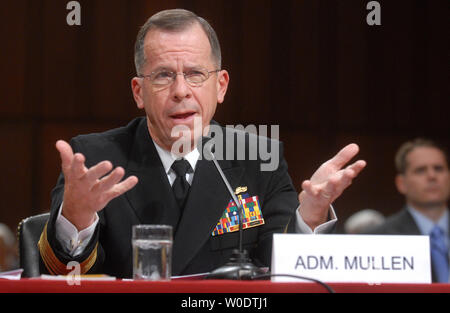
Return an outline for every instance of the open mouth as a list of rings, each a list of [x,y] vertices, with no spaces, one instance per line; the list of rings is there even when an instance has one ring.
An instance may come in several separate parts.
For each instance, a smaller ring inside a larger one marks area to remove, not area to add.
[[[195,112],[185,112],[183,113],[177,113],[170,116],[172,118],[176,120],[180,120],[180,121],[189,119],[191,117],[195,115]]]

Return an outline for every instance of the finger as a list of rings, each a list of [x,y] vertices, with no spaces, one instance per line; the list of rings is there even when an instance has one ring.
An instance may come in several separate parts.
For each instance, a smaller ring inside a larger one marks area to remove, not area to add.
[[[115,198],[115,197],[119,196],[133,188],[138,182],[138,178],[135,176],[130,176],[125,180],[113,186],[110,193],[111,199]]]
[[[346,168],[335,173],[334,176],[339,177],[339,179],[345,181],[345,183],[351,184],[352,180],[355,179],[366,165],[365,161],[360,160],[350,165]]]
[[[307,193],[312,196],[317,197],[318,193],[319,193],[319,189],[312,184],[310,180],[305,180],[302,184],[302,189]]]
[[[353,180],[365,166],[365,161],[358,161],[353,164],[345,169],[339,171],[331,175],[325,185],[322,192],[326,195],[330,195],[334,199],[338,197],[347,187],[351,185]]]
[[[96,192],[102,193],[105,192],[110,189],[116,184],[120,182],[120,181],[123,177],[125,173],[124,169],[120,167],[116,167],[111,173],[100,180],[99,180],[97,184],[93,186],[92,190]]]
[[[135,176],[130,176],[125,180],[115,185],[104,193],[102,198],[104,202],[103,206],[105,206],[108,202],[117,197],[123,194],[134,187],[138,182],[138,178]]]
[[[332,200],[336,199],[339,195],[338,192],[339,188],[345,185],[352,180],[349,178],[344,178],[343,171],[340,173],[336,173],[330,176],[328,180],[322,185],[319,191],[320,196],[327,199],[332,199]]]
[[[109,161],[103,161],[92,167],[85,173],[85,177],[88,182],[95,183],[97,179],[99,179],[105,175],[112,170],[113,166],[111,162]]]
[[[360,172],[366,167],[367,163],[363,160],[358,160],[358,161],[354,163],[347,167],[347,169],[353,171],[353,178],[354,178],[359,175]]]
[[[70,168],[73,158],[73,151],[71,147],[68,143],[63,140],[58,140],[55,145],[60,154],[62,165],[62,169],[65,174],[69,169]]]
[[[359,146],[353,143],[346,146],[337,153],[329,162],[335,166],[340,169],[354,157],[359,151]]]
[[[70,167],[70,175],[75,178],[79,179],[83,177],[87,171],[87,169],[85,166],[85,158],[83,154],[79,153],[75,153]]]
[[[306,180],[304,181],[303,181],[301,186],[302,190],[303,190],[309,194],[313,195],[312,185],[310,180]]]
[[[311,196],[315,197],[317,199],[321,198],[325,201],[333,202],[349,185],[351,185],[352,181],[362,170],[366,166],[366,162],[362,160],[359,160],[346,168],[338,171],[330,175],[327,180],[323,182],[318,184],[314,184],[309,180],[305,180],[302,184],[302,188],[305,192]]]
[[[308,194],[316,198],[323,198],[327,200],[328,202],[333,197],[334,191],[334,185],[329,182],[325,182],[320,184],[313,184],[308,180],[307,180],[302,183],[302,189]]]

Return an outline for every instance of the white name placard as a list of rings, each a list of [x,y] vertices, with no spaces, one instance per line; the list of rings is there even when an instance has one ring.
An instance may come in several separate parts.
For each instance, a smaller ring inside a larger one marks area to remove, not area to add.
[[[317,235],[295,234],[274,234],[273,243],[271,272],[276,275],[283,274],[303,276],[320,280],[324,282],[352,282],[381,283],[431,283],[430,249],[428,236],[380,235]],[[303,281],[292,277],[275,276],[271,280],[282,282],[290,281],[295,282]]]

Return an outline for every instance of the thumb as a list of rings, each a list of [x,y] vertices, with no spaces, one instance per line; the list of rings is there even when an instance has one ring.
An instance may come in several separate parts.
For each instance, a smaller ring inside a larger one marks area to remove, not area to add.
[[[74,155],[73,151],[71,147],[66,141],[62,140],[58,140],[55,145],[60,154],[62,165],[62,169],[64,173],[70,168]]]

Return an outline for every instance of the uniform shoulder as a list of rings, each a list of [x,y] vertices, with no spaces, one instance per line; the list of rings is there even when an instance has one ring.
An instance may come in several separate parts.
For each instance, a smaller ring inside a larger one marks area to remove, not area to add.
[[[91,166],[103,160],[109,160],[115,163],[122,164],[126,159],[134,141],[137,132],[140,127],[145,127],[145,118],[136,118],[125,126],[116,128],[102,132],[79,135],[71,139],[71,144],[74,151],[82,153],[86,156],[86,162],[87,166]]]

